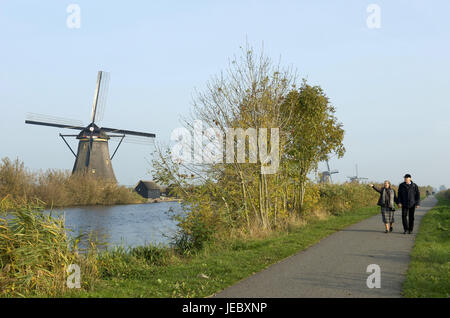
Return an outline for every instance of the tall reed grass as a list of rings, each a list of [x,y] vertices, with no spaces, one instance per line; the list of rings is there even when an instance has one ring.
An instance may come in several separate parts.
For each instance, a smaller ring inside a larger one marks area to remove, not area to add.
[[[42,213],[43,206],[41,201],[30,202],[15,200],[10,196],[6,196],[0,202],[0,296],[12,297],[29,296],[54,296],[59,295],[67,291],[67,269],[70,264],[76,264],[80,267],[82,275],[81,288],[89,290],[98,273],[95,251],[92,245],[86,253],[80,253],[77,245],[79,238],[68,238],[63,218]]]
[[[144,199],[131,189],[87,175],[71,175],[70,171],[51,170],[36,172],[32,172],[27,169],[21,161],[17,159],[12,161],[8,158],[3,158],[0,163],[0,197],[9,196],[14,199],[27,201],[34,200],[40,200],[42,204],[48,207],[78,206],[81,205],[110,205],[121,204],[142,203]]]

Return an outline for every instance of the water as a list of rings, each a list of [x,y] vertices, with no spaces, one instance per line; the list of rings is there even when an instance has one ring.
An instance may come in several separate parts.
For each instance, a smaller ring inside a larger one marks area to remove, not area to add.
[[[72,235],[78,235],[80,231],[92,233],[94,237],[110,246],[116,246],[120,245],[132,247],[149,244],[158,244],[167,245],[177,230],[176,221],[172,220],[168,211],[171,210],[178,214],[182,212],[180,203],[176,202],[162,202],[158,203],[109,206],[93,206],[62,209],[65,219],[65,224],[68,229],[73,230]],[[53,213],[60,214],[61,210],[54,210]]]

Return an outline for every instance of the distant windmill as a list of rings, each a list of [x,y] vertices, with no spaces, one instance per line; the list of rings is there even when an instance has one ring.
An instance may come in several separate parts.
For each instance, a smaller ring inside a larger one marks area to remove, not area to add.
[[[330,168],[328,160],[326,160],[327,168],[327,170],[322,172],[321,171],[320,178],[320,183],[330,183],[332,182],[332,178],[331,176],[332,174],[336,174],[340,171],[336,170],[330,170]]]
[[[355,183],[359,183],[360,180],[365,180],[369,178],[363,177],[359,177],[358,174],[358,168],[357,164],[355,165],[356,171],[356,175],[354,176],[348,177],[346,177],[350,179],[350,182]]]
[[[68,129],[81,130],[77,135],[60,135],[65,143],[76,158],[72,173],[87,173],[94,176],[116,182],[116,180],[111,162],[126,135],[131,135],[146,138],[150,138],[155,137],[155,134],[121,129],[102,127],[97,126],[95,122],[99,120],[102,114],[105,104],[109,80],[109,73],[101,71],[98,72],[97,82],[92,109],[91,120],[89,126],[83,127],[82,123],[78,125],[74,125],[55,117],[36,118],[36,116],[31,116],[24,122],[27,124],[42,125]],[[111,157],[108,146],[108,140],[112,137],[117,137],[121,138]],[[64,137],[75,137],[79,140],[77,153],[74,152]],[[116,133],[119,135],[109,135],[106,133]]]

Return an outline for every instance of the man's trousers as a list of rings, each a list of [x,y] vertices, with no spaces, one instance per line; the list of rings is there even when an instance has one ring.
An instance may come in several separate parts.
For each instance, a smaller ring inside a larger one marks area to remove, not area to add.
[[[402,220],[404,231],[411,231],[412,233],[414,226],[414,222],[415,206],[409,208],[402,206]]]

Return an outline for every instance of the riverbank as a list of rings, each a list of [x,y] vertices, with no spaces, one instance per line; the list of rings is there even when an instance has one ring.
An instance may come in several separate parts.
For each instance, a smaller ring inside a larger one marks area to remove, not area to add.
[[[320,188],[320,198],[313,206],[299,214],[292,214],[285,224],[265,229],[258,228],[247,231],[237,228],[215,233],[207,225],[195,226],[195,235],[207,231],[215,234],[201,237],[201,245],[193,245],[190,236],[191,232],[181,231],[169,247],[148,245],[131,248],[112,248],[99,254],[94,245],[87,252],[87,258],[79,256],[77,250],[78,239],[64,236],[64,222],[50,218],[43,218],[42,213],[35,213],[36,207],[29,203],[25,204],[12,200],[9,195],[2,200],[1,211],[16,211],[16,219],[27,225],[26,231],[27,237],[22,235],[22,230],[3,218],[5,226],[0,228],[0,234],[14,239],[10,241],[5,240],[1,248],[0,277],[0,292],[3,296],[52,297],[206,297],[287,257],[315,244],[323,238],[352,224],[379,213],[379,207],[364,207],[369,202],[377,202],[370,198],[376,192],[365,186],[349,185],[333,185]],[[67,270],[74,262],[81,265],[81,289],[68,289],[65,284]],[[38,247],[44,251],[53,251],[54,239],[65,253],[50,254],[46,252],[39,258],[28,259],[20,254],[23,246],[36,252]],[[59,275],[48,277],[44,286],[59,286],[55,288],[36,288],[35,282],[40,282],[42,267],[51,273],[55,271]],[[147,232],[149,229],[137,214],[129,213]],[[32,280],[22,279],[25,272]],[[53,231],[41,230],[54,227]],[[88,214],[95,218],[95,213]],[[118,217],[123,222],[125,218]],[[81,219],[86,220],[85,214]],[[96,224],[88,220],[89,224]]]
[[[34,202],[38,205],[47,208],[78,207],[82,206],[105,205],[113,205],[136,204],[145,202],[145,199],[131,189],[113,182],[96,178],[90,175],[72,175],[70,171],[50,169],[46,171],[33,172],[26,168],[23,163],[19,159],[11,160],[8,158],[2,158],[0,162],[0,198],[9,197],[16,201],[20,201],[25,203]]]
[[[147,200],[142,203],[153,203],[170,202],[178,202],[178,203],[182,202],[182,199],[173,198],[169,197],[159,197],[161,198],[149,199],[145,199]]]
[[[438,204],[424,216],[418,233],[413,251],[411,256],[411,260],[406,279],[403,286],[403,293],[405,297],[450,297],[450,198],[445,198],[442,193],[437,195],[438,200]]]
[[[310,216],[304,225],[292,228],[288,232],[274,233],[263,239],[233,240],[219,244],[208,244],[201,250],[190,255],[181,256],[168,249],[161,249],[149,247],[144,247],[127,251],[119,250],[101,258],[101,264],[99,270],[101,275],[89,291],[79,291],[73,290],[58,296],[67,297],[207,297],[246,277],[267,267],[293,254],[312,246],[323,238],[347,226],[379,213],[379,207],[367,207],[345,212],[337,216],[331,215],[324,219]]]

